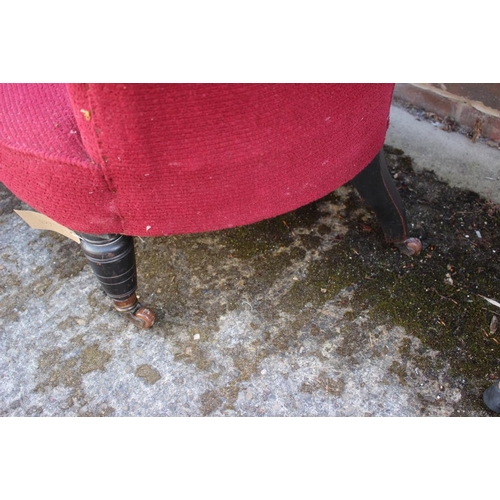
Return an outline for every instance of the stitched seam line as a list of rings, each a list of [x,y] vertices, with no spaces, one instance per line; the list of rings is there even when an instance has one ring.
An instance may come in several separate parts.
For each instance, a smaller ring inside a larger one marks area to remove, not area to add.
[[[107,174],[104,164],[106,163],[107,157],[103,152],[101,144],[102,142],[97,135],[95,131],[96,127],[102,130],[98,125],[97,114],[96,116],[95,110],[97,109],[95,105],[96,101],[93,97],[91,89],[91,84],[89,84],[87,91],[87,102],[92,115],[92,132],[95,138],[99,153],[100,160],[99,165],[103,177],[110,193],[113,204],[112,206],[113,210],[118,218],[122,229],[122,233],[125,231],[124,227],[123,218],[119,212],[117,204],[117,197],[116,195],[117,191],[114,187],[113,180]]]
[[[394,200],[393,196],[392,196],[384,178],[381,171],[381,175],[384,187],[396,210],[400,218],[401,223],[403,230],[403,237],[405,241],[407,238],[407,229],[403,215],[397,204]]]

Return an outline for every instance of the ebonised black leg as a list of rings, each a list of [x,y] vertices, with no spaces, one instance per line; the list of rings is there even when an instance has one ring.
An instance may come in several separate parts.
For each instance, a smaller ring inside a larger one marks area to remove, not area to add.
[[[388,170],[383,150],[381,150],[366,168],[362,171],[351,181],[365,201],[374,211],[385,235],[387,241],[396,245],[404,255],[417,255],[421,250],[422,246],[420,240],[416,238],[407,238],[407,223],[406,216],[402,201],[392,178]]]
[[[112,299],[116,309],[127,316],[130,321],[143,328],[149,328],[154,325],[155,317],[154,313],[140,304],[135,293],[137,286],[137,278],[134,245],[133,237],[115,234],[101,235],[92,235],[79,233],[81,240],[81,247],[89,262],[93,271],[105,293]]]

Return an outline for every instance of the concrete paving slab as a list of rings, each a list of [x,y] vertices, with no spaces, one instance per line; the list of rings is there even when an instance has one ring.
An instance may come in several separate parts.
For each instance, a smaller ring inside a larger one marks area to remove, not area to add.
[[[414,159],[414,166],[417,171],[430,170],[436,173],[440,178],[453,186],[474,191],[495,203],[500,205],[500,150],[496,147],[489,146],[483,142],[474,142],[463,134],[449,132],[443,129],[442,124],[438,121],[427,120],[414,114],[410,113],[401,107],[393,105],[391,109],[390,120],[390,125],[386,139],[386,143],[401,149]]]

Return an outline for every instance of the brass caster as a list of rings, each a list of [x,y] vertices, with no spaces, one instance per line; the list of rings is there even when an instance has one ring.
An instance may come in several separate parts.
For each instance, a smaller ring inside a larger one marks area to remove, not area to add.
[[[139,327],[145,329],[149,329],[154,325],[156,318],[154,312],[147,308],[142,306],[140,302],[138,301],[135,292],[129,298],[123,301],[113,301],[116,310],[125,315],[130,322]]]
[[[408,238],[403,242],[399,243],[395,243],[395,246],[399,249],[402,254],[409,256],[415,256],[420,253],[422,249],[422,245],[421,241],[417,238]]]
[[[138,302],[139,307],[135,313],[126,313],[127,318],[130,322],[139,327],[144,329],[148,329],[152,327],[155,322],[156,318],[155,313],[146,307],[142,307],[140,303]]]

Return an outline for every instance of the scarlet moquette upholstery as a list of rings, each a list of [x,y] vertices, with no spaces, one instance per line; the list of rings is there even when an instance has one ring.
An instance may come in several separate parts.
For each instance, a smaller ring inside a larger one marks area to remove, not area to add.
[[[393,88],[391,84],[3,84],[0,88],[0,180],[15,194],[29,205],[75,231],[97,234],[112,233],[143,236],[209,231],[251,223],[287,212],[322,197],[352,179],[374,158],[384,143]]]

